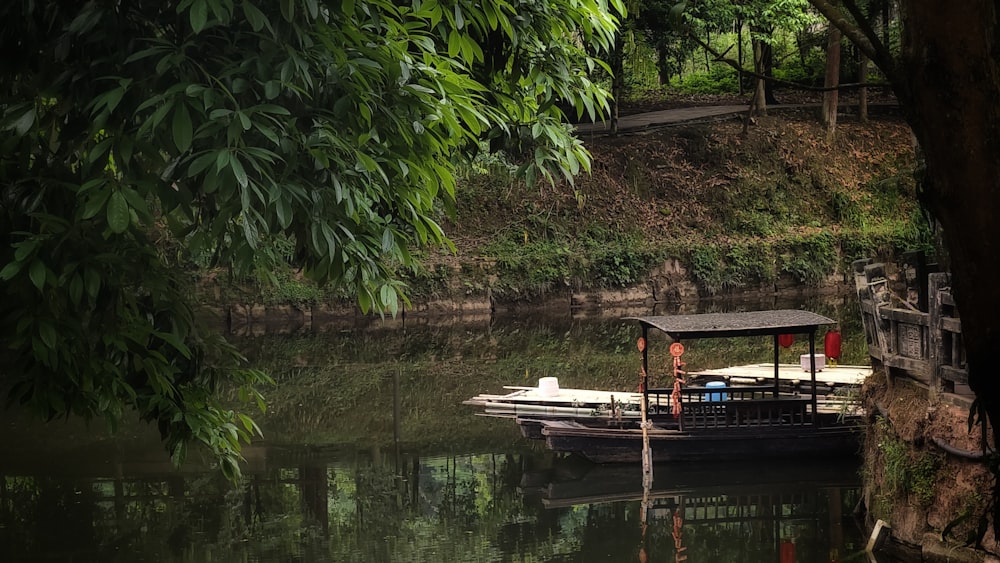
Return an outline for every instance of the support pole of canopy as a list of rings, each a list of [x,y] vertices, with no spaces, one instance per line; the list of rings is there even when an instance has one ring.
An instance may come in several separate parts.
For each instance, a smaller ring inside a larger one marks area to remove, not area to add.
[[[774,386],[773,395],[776,399],[779,395],[779,385],[780,381],[779,374],[779,363],[780,359],[779,352],[779,334],[773,334],[773,358],[774,380]]]
[[[651,452],[648,430],[651,425],[651,421],[649,421],[647,413],[648,403],[643,393],[640,406],[641,410],[642,446],[642,471],[643,477],[642,481],[644,489],[648,489],[651,485],[653,481],[653,472]]]
[[[815,342],[816,330],[814,327],[809,333],[809,355],[810,363],[812,402],[812,421],[814,425],[817,424],[818,419],[817,414],[817,398],[816,371]]]
[[[651,452],[648,431],[651,423],[648,419],[648,349],[649,345],[648,338],[648,328],[647,324],[642,324],[642,337],[640,349],[642,360],[642,392],[640,401],[642,439],[642,481],[644,489],[648,491],[652,484],[653,480]],[[643,499],[643,516],[645,512],[647,498]]]

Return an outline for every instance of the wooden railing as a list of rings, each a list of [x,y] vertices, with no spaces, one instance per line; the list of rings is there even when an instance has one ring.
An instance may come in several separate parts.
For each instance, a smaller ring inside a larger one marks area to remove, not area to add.
[[[814,420],[812,413],[812,400],[808,397],[776,397],[774,385],[703,387],[686,387],[681,390],[682,414],[678,422],[681,429],[725,428],[749,428],[813,424]],[[670,413],[672,389],[649,389],[650,405],[658,412]]]
[[[886,273],[885,265],[867,260],[854,261],[855,280],[869,352],[874,366],[883,368],[889,377],[906,377],[925,385],[931,393],[946,393],[965,398],[973,396],[968,387],[968,380],[960,320],[950,290],[950,274],[913,272],[904,283],[905,289],[893,290]]]

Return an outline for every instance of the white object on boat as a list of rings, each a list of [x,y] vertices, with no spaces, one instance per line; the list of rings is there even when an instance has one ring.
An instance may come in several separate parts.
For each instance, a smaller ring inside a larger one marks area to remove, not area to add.
[[[825,354],[815,354],[815,363],[817,372],[826,368],[826,359]],[[800,356],[800,364],[803,371],[810,371],[810,363],[809,354],[804,354]]]
[[[559,386],[557,377],[541,377],[538,382],[538,391],[541,396],[546,397],[555,397],[559,395]]]

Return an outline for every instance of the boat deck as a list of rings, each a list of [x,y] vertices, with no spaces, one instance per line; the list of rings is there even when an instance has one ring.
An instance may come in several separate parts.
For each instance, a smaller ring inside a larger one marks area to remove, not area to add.
[[[624,418],[639,417],[640,393],[632,391],[612,391],[566,388],[544,390],[537,387],[519,386],[504,386],[510,392],[502,394],[482,394],[465,401],[464,404],[482,407],[484,414],[495,416],[518,416],[606,417],[612,414]],[[754,364],[689,373],[689,383],[696,384],[701,380],[726,380],[727,388],[706,390],[700,386],[685,387],[686,400],[718,398],[725,392],[727,398],[762,398],[773,391],[774,365]],[[841,412],[853,410],[850,399],[832,393],[837,388],[860,386],[871,371],[871,367],[857,366],[829,366],[817,373],[817,384],[824,384],[827,392],[818,394],[818,412]],[[796,365],[782,364],[779,368],[779,381],[783,391],[797,392],[796,398],[810,397],[802,384],[810,382],[809,374]],[[652,404],[658,404],[658,398],[668,396],[671,390],[658,390],[651,397]]]
[[[748,365],[698,371],[694,376],[699,377],[721,377],[732,383],[763,383],[774,379],[774,364],[752,364]],[[871,366],[833,366],[829,365],[815,373],[817,384],[823,384],[829,387],[860,385],[872,371]],[[797,385],[801,383],[810,381],[810,373],[799,365],[787,364],[780,364],[778,377],[780,381]]]

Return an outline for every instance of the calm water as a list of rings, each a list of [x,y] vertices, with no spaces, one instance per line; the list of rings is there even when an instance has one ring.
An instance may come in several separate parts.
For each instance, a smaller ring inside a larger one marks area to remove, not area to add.
[[[859,499],[858,460],[819,464],[798,462],[657,465],[653,486],[643,491],[638,466],[595,466],[570,457],[557,457],[520,437],[512,421],[480,417],[460,401],[482,392],[499,392],[505,384],[528,385],[543,376],[558,376],[562,385],[631,389],[638,378],[633,326],[615,319],[529,319],[496,319],[464,324],[380,323],[302,334],[264,334],[240,340],[254,363],[273,372],[280,385],[266,393],[272,408],[261,421],[267,439],[246,449],[245,482],[235,488],[197,458],[179,470],[172,468],[153,431],[137,423],[111,438],[76,421],[38,426],[12,413],[3,414],[0,441],[0,549],[4,561],[317,561],[436,562],[469,561],[528,562],[650,561],[815,563],[866,559],[859,553],[865,540],[853,513]],[[758,342],[691,348],[689,364],[717,365],[767,360],[770,352]],[[844,320],[845,362],[864,360],[852,301],[810,305],[810,309]],[[791,360],[802,349],[783,351]]]

